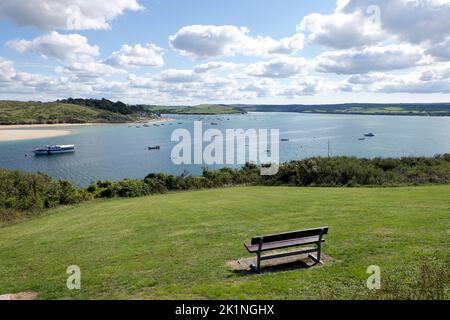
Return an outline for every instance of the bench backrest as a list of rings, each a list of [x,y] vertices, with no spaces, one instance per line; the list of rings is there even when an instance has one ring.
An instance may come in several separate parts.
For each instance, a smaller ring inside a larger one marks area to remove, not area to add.
[[[254,245],[259,244],[261,237],[263,238],[263,243],[267,243],[279,241],[288,240],[317,236],[323,231],[323,235],[328,234],[328,227],[322,227],[320,228],[308,229],[276,234],[261,236],[256,236],[251,239],[251,244]]]

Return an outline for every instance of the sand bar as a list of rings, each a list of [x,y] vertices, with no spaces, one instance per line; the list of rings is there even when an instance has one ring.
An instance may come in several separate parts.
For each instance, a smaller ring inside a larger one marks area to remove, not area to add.
[[[0,142],[24,140],[58,137],[59,136],[69,135],[71,132],[70,127],[84,126],[103,125],[113,125],[116,123],[84,123],[82,124],[41,124],[19,125],[0,125]],[[159,123],[163,122],[174,121],[171,119],[165,118],[157,119],[139,122],[140,123]]]
[[[27,140],[45,138],[49,138],[67,135],[72,132],[69,130],[33,130],[27,129],[29,130],[0,129],[0,142],[12,141],[23,140]]]
[[[160,119],[146,120],[139,121],[127,123],[80,123],[68,124],[70,123],[62,124],[34,124],[12,125],[0,125],[0,130],[5,129],[18,129],[41,128],[57,128],[61,127],[63,128],[70,127],[85,126],[108,125],[126,124],[141,123],[160,123],[174,121],[173,119],[167,118],[158,118]]]
[[[0,125],[0,130],[5,129],[9,130],[10,129],[30,129],[37,128],[35,129],[43,128],[47,129],[52,128],[63,128],[81,126],[86,126],[99,125],[101,124],[87,123],[85,124],[34,124],[14,125]]]

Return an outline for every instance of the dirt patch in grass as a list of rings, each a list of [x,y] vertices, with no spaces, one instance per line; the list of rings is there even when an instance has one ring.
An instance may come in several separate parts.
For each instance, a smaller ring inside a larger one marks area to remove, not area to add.
[[[261,267],[268,271],[283,271],[293,269],[309,268],[316,265],[314,261],[306,255],[300,255],[296,256],[272,259],[261,262]],[[246,272],[251,270],[250,268],[251,264],[256,265],[256,257],[252,257],[248,258],[241,258],[237,260],[232,260],[226,261],[226,265],[229,270],[237,272]],[[329,256],[322,253],[321,260],[324,265],[328,263],[333,259]]]
[[[0,300],[33,300],[37,298],[38,294],[37,292],[20,292],[20,293],[0,295]]]

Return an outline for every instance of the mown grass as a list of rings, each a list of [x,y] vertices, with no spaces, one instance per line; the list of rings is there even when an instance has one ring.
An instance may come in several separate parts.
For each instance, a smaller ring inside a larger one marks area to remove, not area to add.
[[[81,205],[57,209],[44,216],[25,222],[0,228],[0,293],[36,291],[41,299],[107,299],[217,299],[356,299],[379,298],[396,299],[421,298],[448,298],[449,278],[450,186],[429,186],[396,188],[323,188],[245,187],[170,194],[139,198],[89,202]],[[226,261],[248,256],[242,244],[253,235],[320,226],[324,225],[331,227],[323,252],[332,257],[332,261],[321,267],[267,272],[260,275],[246,275],[231,271],[225,266]],[[369,265],[380,265],[382,274],[382,290],[372,294],[366,288],[366,270]],[[82,288],[78,292],[66,289],[66,267],[76,264],[82,269]]]

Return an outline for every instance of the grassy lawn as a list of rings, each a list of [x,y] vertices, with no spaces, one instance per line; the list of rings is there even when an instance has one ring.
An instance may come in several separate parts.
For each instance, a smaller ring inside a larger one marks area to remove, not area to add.
[[[445,266],[437,271],[441,274],[449,262],[450,212],[450,186],[397,188],[333,188],[245,187],[170,194],[141,198],[91,202],[77,206],[58,209],[47,215],[26,222],[0,228],[0,294],[35,290],[41,299],[87,298],[140,299],[215,299],[251,299],[390,298],[390,290],[414,290],[415,283],[425,276],[433,275],[434,265]],[[242,243],[254,235],[323,226],[331,227],[323,251],[333,260],[320,267],[269,272],[258,275],[245,275],[228,270],[225,264],[227,260],[249,257]],[[378,295],[369,293],[365,286],[367,277],[366,270],[369,265],[381,266],[383,290]],[[80,266],[82,275],[82,290],[72,292],[66,288],[66,267],[74,264]],[[449,286],[447,273],[443,286]],[[428,267],[420,269],[424,262]]]

